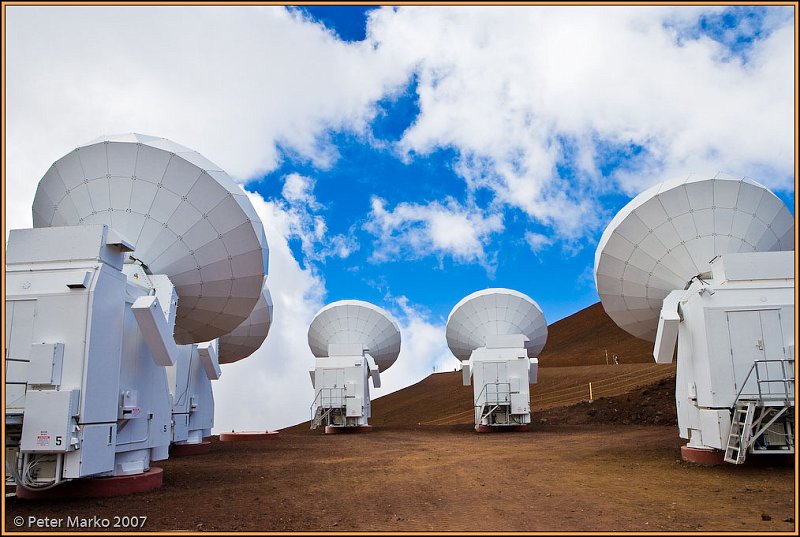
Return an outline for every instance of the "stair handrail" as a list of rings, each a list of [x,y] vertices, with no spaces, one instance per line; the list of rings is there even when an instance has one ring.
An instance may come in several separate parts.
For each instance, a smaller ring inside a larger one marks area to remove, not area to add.
[[[734,404],[730,407],[732,411],[739,400],[740,400],[749,379],[755,369],[756,377],[756,382],[758,393],[758,400],[763,402],[764,398],[761,387],[761,383],[769,383],[780,382],[784,384],[783,397],[783,401],[790,402],[789,393],[789,384],[793,385],[795,378],[786,378],[786,363],[794,363],[794,358],[785,358],[783,359],[772,359],[754,360],[734,400]],[[782,379],[761,379],[758,367],[761,363],[765,364],[770,363],[780,363],[782,371]],[[748,393],[745,395],[756,395]],[[793,366],[790,371],[794,371]]]

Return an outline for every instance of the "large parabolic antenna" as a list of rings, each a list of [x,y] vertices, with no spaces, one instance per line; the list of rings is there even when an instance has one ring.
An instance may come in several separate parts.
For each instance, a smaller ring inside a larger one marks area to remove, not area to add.
[[[472,293],[455,305],[448,318],[446,330],[446,340],[451,351],[459,360],[468,361],[473,350],[486,346],[486,336],[502,336],[516,334],[522,334],[530,340],[524,343],[529,357],[537,357],[544,346],[547,338],[547,325],[542,310],[534,300],[519,291],[502,288],[491,288]]]
[[[381,308],[367,302],[355,300],[344,300],[331,303],[320,310],[311,323],[308,333],[308,343],[315,357],[328,357],[328,344],[362,344],[373,358],[381,373],[389,368],[396,360],[400,351],[401,338],[398,324],[388,312]]]
[[[261,296],[251,314],[232,332],[219,338],[219,364],[233,363],[248,357],[261,347],[269,332],[273,317],[273,305],[271,295],[266,283],[263,288]]]
[[[690,280],[711,270],[710,262],[718,256],[729,253],[792,250],[795,224],[785,204],[765,187],[749,179],[719,174],[715,176],[691,175],[687,178],[662,182],[638,195],[617,214],[603,234],[595,254],[595,275],[597,290],[605,310],[618,326],[639,338],[654,341],[663,300],[671,291],[686,288]]]
[[[174,337],[177,343],[186,344],[211,340],[232,331],[248,318],[260,296],[268,259],[268,248],[261,222],[243,190],[219,167],[194,151],[163,138],[134,134],[124,134],[99,138],[77,148],[54,163],[39,183],[33,206],[34,227],[71,226],[86,224],[107,224],[135,246],[133,256],[152,272],[169,276],[179,296]]]

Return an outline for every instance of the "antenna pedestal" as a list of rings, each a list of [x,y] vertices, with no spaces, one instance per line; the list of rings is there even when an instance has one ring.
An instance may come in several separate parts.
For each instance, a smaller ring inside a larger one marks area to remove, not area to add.
[[[707,466],[723,465],[725,452],[720,450],[710,449],[695,448],[685,445],[681,447],[681,458],[685,461]]]
[[[325,434],[360,433],[367,433],[372,431],[372,425],[362,425],[360,426],[342,427],[330,426],[326,426],[324,430]]]
[[[604,231],[595,255],[595,281],[604,309],[620,328],[639,338],[656,342],[653,353],[656,363],[670,363],[678,350],[675,394],[680,436],[690,442],[682,449],[683,459],[704,464],[743,463],[747,454],[794,454],[794,251],[794,218],[783,202],[766,188],[748,179],[719,174],[713,177],[695,176],[660,183],[637,196],[619,212]]]
[[[524,425],[508,426],[502,427],[498,426],[494,426],[476,425],[474,430],[479,433],[502,432],[525,432],[529,430],[529,423]]]
[[[475,428],[477,432],[486,432],[491,429],[526,430],[531,420],[530,407],[530,384],[537,381],[538,359],[528,359],[526,350],[523,345],[524,336],[519,336],[519,347],[502,345],[493,339],[491,344],[473,351],[468,366],[473,381],[474,399],[474,412]],[[464,374],[465,385],[470,383]]]
[[[163,469],[152,466],[148,471],[140,474],[123,476],[103,477],[70,481],[53,488],[39,491],[26,489],[20,486],[16,486],[16,495],[18,499],[37,500],[71,498],[96,498],[120,496],[150,491],[161,487],[163,483]]]

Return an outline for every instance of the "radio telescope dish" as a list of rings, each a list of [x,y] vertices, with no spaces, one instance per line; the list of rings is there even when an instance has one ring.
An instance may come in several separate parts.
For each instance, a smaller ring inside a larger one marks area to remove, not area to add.
[[[524,335],[530,340],[524,343],[529,357],[537,357],[544,346],[547,338],[547,325],[543,312],[536,302],[525,294],[511,289],[499,288],[491,288],[472,293],[455,305],[448,318],[446,329],[446,340],[451,351],[459,360],[466,361],[470,359],[472,351],[486,345],[486,337],[519,334]]]
[[[273,305],[271,295],[266,283],[262,290],[262,294],[248,318],[234,330],[228,334],[221,336],[219,340],[219,364],[233,363],[248,357],[260,348],[269,333],[273,317]]]
[[[176,343],[187,344],[211,340],[232,331],[248,317],[259,299],[268,263],[268,247],[261,222],[243,190],[219,167],[196,152],[166,139],[138,134],[125,134],[102,137],[80,146],[55,162],[39,182],[33,206],[34,227],[69,226],[88,224],[107,224],[136,247],[131,257],[142,262],[150,272],[169,276],[179,296],[174,336]]]
[[[727,253],[793,250],[794,225],[793,218],[784,203],[765,187],[749,179],[718,174],[713,177],[691,175],[686,178],[662,182],[641,193],[620,210],[605,230],[596,250],[594,267],[597,290],[605,310],[617,325],[636,337],[654,342],[663,299],[673,290],[685,289],[691,279],[709,271],[711,259]]]
[[[389,368],[396,360],[399,354],[401,340],[399,326],[392,316],[387,311],[370,303],[357,300],[342,300],[330,304],[321,309],[313,319],[308,332],[308,343],[315,357],[328,357],[328,344],[362,344],[372,356],[381,373]]]

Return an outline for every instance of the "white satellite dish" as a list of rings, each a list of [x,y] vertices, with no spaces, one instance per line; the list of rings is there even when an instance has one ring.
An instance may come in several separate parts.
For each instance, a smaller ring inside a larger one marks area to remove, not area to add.
[[[401,338],[398,324],[388,312],[370,303],[354,300],[343,300],[327,305],[319,311],[311,323],[308,333],[308,343],[316,358],[315,369],[309,371],[315,395],[311,410],[312,416],[311,427],[325,426],[326,434],[348,430],[368,430],[368,419],[371,414],[371,407],[368,378],[372,377],[375,388],[380,387],[380,373],[389,368],[396,360],[400,351]]]
[[[542,311],[535,301],[523,293],[511,289],[493,288],[472,293],[457,303],[449,315],[446,330],[446,340],[451,351],[462,363],[463,384],[467,386],[473,381],[474,394],[475,428],[480,432],[506,427],[526,428],[530,421],[529,385],[537,382],[538,356],[545,344],[547,336],[547,324]]]
[[[34,227],[71,226],[90,224],[107,224],[134,245],[133,257],[142,262],[150,272],[168,275],[179,296],[175,331],[175,342],[184,344],[208,341],[232,331],[249,316],[259,298],[268,263],[268,248],[261,222],[243,190],[221,168],[194,151],[163,138],[134,134],[103,136],[79,147],[54,163],[39,183],[33,206]]]
[[[219,363],[224,364],[236,362],[248,357],[261,347],[269,332],[273,317],[273,305],[271,295],[265,282],[261,295],[255,307],[247,319],[231,332],[219,338]]]
[[[39,183],[33,209],[34,229],[10,230],[5,269],[12,288],[7,293],[11,345],[6,355],[6,441],[14,455],[9,470],[18,485],[18,496],[43,498],[56,486],[67,495],[71,483],[81,483],[73,494],[115,494],[161,486],[162,473],[150,463],[167,458],[171,443],[185,453],[198,453],[211,445],[203,440],[213,425],[213,396],[210,381],[220,377],[216,338],[259,316],[253,312],[260,295],[269,256],[262,226],[247,196],[224,172],[197,153],[161,138],[133,134],[105,137],[82,146],[55,162]]]
[[[356,300],[342,300],[325,306],[315,316],[308,330],[308,342],[313,354],[318,358],[327,357],[329,344],[361,344],[375,361],[382,373],[396,361],[399,354],[401,340],[399,326],[392,316],[386,310],[367,302]]]
[[[615,217],[602,235],[595,257],[595,275],[598,293],[608,315],[622,328],[640,338],[654,341],[654,356],[656,363],[672,363],[677,346],[676,399],[680,436],[690,441],[682,449],[683,459],[702,463],[743,462],[747,453],[785,453],[794,451],[794,329],[792,325],[794,306],[794,220],[784,203],[765,187],[748,179],[719,174],[713,177],[697,176],[662,182],[635,197]]]
[[[541,309],[535,301],[526,295],[516,290],[499,288],[490,288],[473,293],[462,299],[453,309],[448,317],[446,332],[447,343],[454,356],[463,361],[469,360],[472,351],[486,345],[486,336],[498,336],[516,334],[523,334],[529,339],[524,343],[530,357],[537,357],[544,346],[547,336],[547,324]]]
[[[596,251],[594,268],[597,290],[605,310],[618,326],[635,336],[654,341],[663,299],[673,290],[685,288],[693,277],[709,272],[712,259],[727,253],[788,250],[793,248],[794,224],[792,216],[782,201],[766,188],[750,179],[719,174],[713,177],[691,175],[686,178],[662,182],[638,195],[619,212],[604,231]]]

